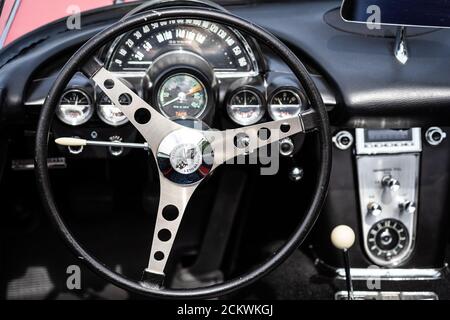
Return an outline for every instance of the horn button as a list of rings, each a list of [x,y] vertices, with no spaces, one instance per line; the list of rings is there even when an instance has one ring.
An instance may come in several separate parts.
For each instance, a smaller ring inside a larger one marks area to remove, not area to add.
[[[203,179],[208,175],[212,168],[214,155],[210,143],[204,136],[201,131],[186,128],[175,131],[166,136],[160,144],[157,154],[157,160],[159,168],[162,173],[166,178],[175,183],[184,185],[193,184]]]

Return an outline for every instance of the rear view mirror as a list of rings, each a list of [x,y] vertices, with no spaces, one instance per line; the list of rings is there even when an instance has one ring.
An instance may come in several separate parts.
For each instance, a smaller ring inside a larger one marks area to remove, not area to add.
[[[342,18],[349,22],[383,25],[414,26],[421,27],[450,28],[450,1],[446,0],[344,0],[342,5],[341,12]]]

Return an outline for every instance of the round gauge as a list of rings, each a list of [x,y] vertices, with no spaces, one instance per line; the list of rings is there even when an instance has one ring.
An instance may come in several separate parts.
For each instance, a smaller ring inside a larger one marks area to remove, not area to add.
[[[394,219],[385,219],[375,224],[369,231],[367,242],[369,247],[369,251],[377,258],[388,262],[403,253],[408,246],[409,238],[408,231],[402,222]]]
[[[65,92],[61,98],[59,105],[56,112],[57,115],[60,120],[65,123],[72,126],[77,126],[86,123],[90,119],[93,114],[94,110],[90,96],[81,90],[76,89],[72,89]]]
[[[289,89],[282,89],[284,90],[277,91],[272,97],[270,101],[269,108],[269,113],[273,120],[279,120],[294,117],[300,114],[304,107],[304,104],[300,94],[293,90]]]
[[[264,110],[260,96],[255,92],[246,88],[235,93],[231,98],[227,106],[227,110],[228,114],[232,120],[238,124],[243,125],[251,125],[256,123],[262,118],[264,114]]]
[[[128,122],[128,118],[124,115],[120,109],[114,105],[111,101],[106,95],[102,93],[99,100],[97,109],[97,113],[100,119],[107,124],[113,126],[119,126],[124,124]],[[126,101],[129,100],[129,96],[125,95],[120,95],[119,101],[122,105],[126,105],[131,103],[131,101]]]
[[[166,117],[170,118],[174,117],[179,118],[197,118],[201,116],[206,109],[208,101],[208,95],[205,85],[197,78],[191,74],[183,73],[179,73],[170,76],[162,82],[157,94],[157,103],[161,111]]]

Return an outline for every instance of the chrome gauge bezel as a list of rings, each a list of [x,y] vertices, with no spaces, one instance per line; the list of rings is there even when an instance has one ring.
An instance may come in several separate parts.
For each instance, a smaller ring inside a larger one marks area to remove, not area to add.
[[[203,91],[205,96],[205,101],[201,110],[197,115],[184,117],[182,118],[189,118],[202,119],[208,109],[208,106],[210,102],[209,92],[208,88],[203,80],[202,80],[197,76],[188,72],[183,71],[179,72],[175,72],[167,75],[161,82],[157,87],[156,96],[155,100],[159,111],[167,118],[173,118],[172,116],[168,115],[160,104],[159,100],[159,96],[163,87],[168,81],[170,79],[177,76],[188,76],[194,79],[203,87]]]
[[[269,101],[268,106],[267,105],[268,112],[271,118],[272,119],[276,121],[281,120],[286,118],[277,117],[274,114],[272,106],[276,103],[274,103],[274,99],[280,94],[284,92],[288,92],[293,94],[301,103],[299,110],[299,114],[307,108],[306,101],[306,99],[304,95],[299,89],[290,87],[281,87],[274,91],[271,95],[268,101]]]
[[[97,95],[96,112],[98,117],[106,124],[113,127],[118,127],[128,123],[129,121],[130,120],[126,117],[121,121],[117,122],[113,122],[109,120],[104,116],[100,110],[101,106],[103,106],[106,104],[102,104],[101,101],[104,96],[105,98],[105,94],[104,93],[100,93]],[[111,103],[110,106],[115,107],[113,103]]]
[[[227,106],[226,104],[227,113],[230,119],[234,122],[239,125],[246,126],[255,124],[259,122],[264,116],[266,112],[263,98],[261,94],[254,89],[248,87],[244,87],[246,88],[239,89],[235,91],[231,94],[227,100]],[[234,116],[231,109],[232,104],[231,103],[234,98],[239,94],[244,93],[244,92],[248,92],[254,95],[258,100],[261,112],[260,113],[257,118],[251,121],[242,121]]]
[[[227,28],[242,44],[244,50],[249,59],[247,62],[251,65],[251,70],[242,72],[230,70],[214,69],[215,76],[220,79],[221,78],[255,77],[260,73],[260,69],[254,50],[247,39],[243,36],[239,30],[231,27],[219,25],[221,27]],[[139,30],[139,28],[131,31],[116,38],[110,45],[106,47],[105,54],[105,65],[108,70],[110,70],[112,66],[114,56],[120,45],[127,35]],[[139,70],[127,71],[121,70],[123,71],[111,71],[113,72],[130,78],[135,77],[139,78],[145,75],[145,70]],[[156,30],[152,28],[151,32],[157,32],[159,27],[161,27],[161,20]],[[162,21],[163,25],[167,25],[168,21]],[[181,26],[187,25],[184,22]],[[199,20],[202,22],[206,20]]]
[[[59,120],[64,123],[66,124],[74,127],[79,126],[88,122],[92,117],[94,113],[94,109],[93,100],[89,94],[83,90],[81,89],[75,88],[77,89],[69,89],[65,91],[61,97],[57,107],[56,110],[56,114]],[[65,96],[66,95],[74,92],[82,95],[87,99],[89,108],[87,115],[83,120],[75,123],[76,122],[68,121],[64,116],[64,114],[61,110],[61,104],[62,100]]]

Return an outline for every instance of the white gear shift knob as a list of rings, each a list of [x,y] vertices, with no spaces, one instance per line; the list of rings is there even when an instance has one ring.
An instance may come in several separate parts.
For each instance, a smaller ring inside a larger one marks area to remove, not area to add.
[[[353,229],[346,225],[340,225],[336,227],[332,230],[331,236],[331,240],[334,246],[338,249],[342,250],[346,250],[350,249],[353,245],[355,241],[355,234],[353,230]]]

